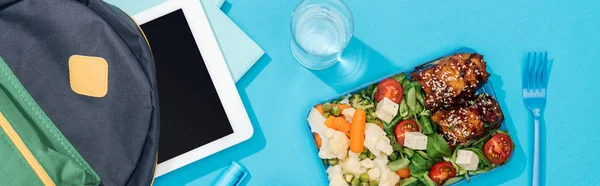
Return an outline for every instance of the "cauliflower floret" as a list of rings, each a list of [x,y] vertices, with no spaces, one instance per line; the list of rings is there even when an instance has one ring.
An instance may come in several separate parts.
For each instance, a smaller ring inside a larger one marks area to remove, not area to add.
[[[381,157],[376,157],[374,161],[375,165],[374,169],[375,168],[379,169],[380,173],[379,186],[393,186],[397,184],[400,180],[400,177],[394,172],[389,169],[387,165],[388,163],[388,158],[384,156],[379,156]]]
[[[348,184],[344,179],[342,169],[340,165],[334,165],[336,166],[331,166],[325,171],[327,172],[330,183],[329,186],[348,186]]]
[[[327,140],[322,140],[328,142],[324,144],[323,145],[318,154],[321,159],[331,159],[336,158],[341,160],[347,157],[348,150],[349,146],[349,140],[343,132],[337,131],[326,127],[325,132],[325,138],[327,138]]]
[[[359,156],[360,154],[355,153],[351,151],[348,151],[348,157],[355,158],[359,158]]]
[[[392,152],[393,154],[393,147],[391,146],[390,139],[385,136],[385,135],[381,137],[380,138],[376,145],[376,149],[377,149],[384,153],[386,156],[391,154]]]
[[[367,173],[368,174],[370,179],[373,180],[378,180],[380,176],[381,173],[379,169],[377,168],[372,168],[368,170]]]
[[[345,109],[341,112],[342,114],[349,123],[351,123],[355,112],[356,112],[356,109],[352,108],[347,108]]]
[[[366,159],[360,161],[361,166],[363,166],[363,167],[368,169],[373,167],[374,166],[374,162],[370,159],[366,158]]]
[[[349,94],[345,96],[344,99],[343,98],[340,102],[340,104],[349,104],[349,97],[352,95]]]
[[[356,154],[350,151],[350,152],[347,153],[349,154],[347,158],[340,161],[339,164],[341,165],[343,172],[347,173],[351,173],[355,176],[358,176],[366,171],[366,169],[361,165],[360,160],[358,157],[358,154]]]
[[[390,155],[393,151],[393,149],[391,145],[390,144],[389,138],[387,138],[385,131],[384,131],[377,125],[369,123],[367,123],[365,129],[365,140],[364,145],[377,157]]]

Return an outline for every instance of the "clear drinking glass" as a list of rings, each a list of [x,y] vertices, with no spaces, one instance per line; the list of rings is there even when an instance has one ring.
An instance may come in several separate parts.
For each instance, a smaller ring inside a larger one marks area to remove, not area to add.
[[[292,40],[291,45],[292,53],[299,63],[310,69],[317,70],[325,69],[335,64],[352,37],[353,31],[353,17],[347,5],[341,0],[303,0],[297,6],[292,14],[291,27]]]

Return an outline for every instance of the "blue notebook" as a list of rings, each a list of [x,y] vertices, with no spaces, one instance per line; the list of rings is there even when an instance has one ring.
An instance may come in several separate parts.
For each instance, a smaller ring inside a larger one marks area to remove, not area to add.
[[[211,25],[215,34],[224,56],[225,60],[228,64],[232,76],[236,82],[260,59],[265,52],[251,39],[228,17],[220,10],[220,8],[225,0],[202,0],[202,2]]]
[[[224,2],[224,0],[201,0],[210,23],[214,32],[232,76],[236,82],[264,55],[264,51],[243,31],[228,17],[219,9]],[[130,15],[133,15],[166,1],[164,0],[104,0],[107,2],[121,8]]]

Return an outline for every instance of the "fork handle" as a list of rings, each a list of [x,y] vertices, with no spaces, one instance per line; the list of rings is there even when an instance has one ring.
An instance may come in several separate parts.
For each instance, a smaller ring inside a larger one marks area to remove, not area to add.
[[[534,143],[534,149],[533,166],[533,170],[532,185],[534,186],[538,186],[542,184],[540,181],[541,181],[541,176],[540,172],[541,172],[540,166],[541,152],[540,147],[541,149],[541,141],[540,137],[541,131],[541,126],[544,122],[544,118],[543,117],[539,111],[537,113],[534,111]]]

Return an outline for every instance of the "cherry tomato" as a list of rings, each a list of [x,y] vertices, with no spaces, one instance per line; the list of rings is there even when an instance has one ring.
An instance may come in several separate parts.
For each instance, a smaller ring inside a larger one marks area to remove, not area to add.
[[[443,161],[435,164],[431,167],[429,175],[430,178],[439,185],[441,185],[447,180],[456,176],[456,170],[449,161]]]
[[[403,97],[403,88],[401,84],[397,81],[395,79],[389,78],[378,83],[376,92],[374,96],[376,102],[380,102],[384,97],[387,98],[396,103],[400,103],[402,101]]]
[[[511,139],[508,135],[502,133],[498,133],[494,135],[484,144],[483,150],[485,155],[492,163],[497,164],[501,164],[505,162],[511,156],[514,146],[513,148],[513,143]]]
[[[404,179],[405,178],[411,177],[411,175],[409,167],[408,167],[401,169],[396,171],[396,172],[400,177],[400,178]]]
[[[396,125],[395,130],[395,134],[397,142],[401,145],[404,146],[405,132],[416,132],[420,131],[420,129],[417,123],[413,120],[403,120]]]

